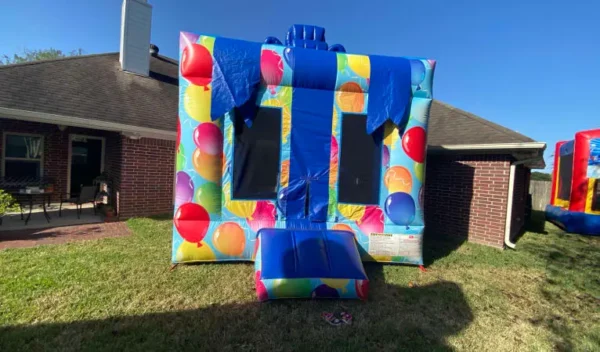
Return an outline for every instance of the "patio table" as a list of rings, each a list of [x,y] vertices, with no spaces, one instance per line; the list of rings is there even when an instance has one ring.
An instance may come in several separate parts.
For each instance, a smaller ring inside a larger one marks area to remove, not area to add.
[[[42,201],[43,213],[48,223],[50,223],[50,216],[47,211],[46,207],[46,203],[49,203],[52,196],[55,192],[47,191],[27,192],[23,190],[18,190],[20,191],[10,193],[19,201],[22,210],[22,203],[21,199],[25,198],[27,203],[29,203],[29,212],[27,217],[25,220],[25,224],[26,226],[31,216],[34,203],[34,198],[41,199]]]

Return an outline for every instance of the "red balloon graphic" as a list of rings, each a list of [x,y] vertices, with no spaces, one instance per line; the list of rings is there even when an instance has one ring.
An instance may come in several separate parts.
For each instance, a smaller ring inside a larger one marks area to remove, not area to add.
[[[362,218],[356,222],[361,231],[368,236],[372,233],[382,233],[384,226],[384,217],[383,212],[380,207],[376,206],[367,206],[364,214]]]
[[[177,210],[174,217],[174,224],[179,234],[187,241],[193,243],[197,243],[199,248],[201,245],[200,243],[205,236],[209,226],[209,222],[210,218],[208,212],[201,206],[195,203],[183,203]]]
[[[206,91],[208,89],[207,85],[212,81],[212,56],[208,50],[208,49],[201,45],[197,44],[191,44],[183,50],[181,61],[181,72],[182,76],[195,85],[200,86],[204,86]]]
[[[176,146],[176,150],[180,149],[179,148],[181,136],[181,130],[180,121],[178,117],[177,122],[177,133]]]
[[[413,127],[407,131],[402,138],[402,145],[404,150],[408,156],[416,162],[423,163],[425,159],[426,137],[426,131],[421,127]]]
[[[355,287],[358,298],[362,300],[366,300],[368,295],[369,285],[369,281],[367,280],[356,280],[355,283]]]
[[[260,301],[264,301],[268,300],[268,294],[267,290],[265,286],[260,279],[261,275],[261,271],[257,271],[255,275],[256,292],[258,300]]]
[[[339,149],[337,140],[334,135],[331,138],[331,143],[330,160],[336,163],[337,163],[338,159],[338,151]]]
[[[212,123],[207,122],[199,125],[194,131],[193,138],[196,145],[200,150],[208,154],[213,155],[221,155],[223,150],[223,135],[219,127]]]
[[[272,50],[263,50],[261,56],[261,60],[260,64],[261,70],[261,78],[263,82],[267,85],[279,85],[282,79],[283,75],[283,60],[279,54]]]
[[[256,233],[262,228],[271,228],[275,226],[276,209],[274,204],[268,201],[258,201],[254,212],[252,215],[251,221],[248,217],[247,221],[251,229]]]

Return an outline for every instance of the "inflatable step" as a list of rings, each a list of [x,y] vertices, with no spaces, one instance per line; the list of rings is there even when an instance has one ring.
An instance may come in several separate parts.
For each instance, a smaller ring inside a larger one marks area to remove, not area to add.
[[[368,292],[368,278],[363,267],[354,236],[351,232],[335,230],[298,230],[264,228],[258,232],[255,256],[255,280],[258,299],[262,301],[270,299],[293,298],[329,298],[366,299]]]

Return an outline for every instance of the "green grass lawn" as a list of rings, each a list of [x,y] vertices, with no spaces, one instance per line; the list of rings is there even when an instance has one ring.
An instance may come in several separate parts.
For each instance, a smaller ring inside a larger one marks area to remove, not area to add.
[[[366,268],[372,281],[369,301],[303,301],[293,300],[257,303],[253,286],[253,267],[251,263],[228,264],[183,265],[169,272],[171,228],[170,220],[136,219],[128,221],[134,236],[0,251],[0,351],[73,350],[198,350],[322,351],[353,350],[491,350],[495,351],[532,350],[600,350],[600,239],[566,234],[551,225],[534,227],[519,240],[516,251],[503,251],[467,243],[443,242],[427,236],[425,254],[429,272],[421,273],[417,267],[368,264]],[[355,322],[352,326],[332,327],[321,321],[320,312],[348,310],[354,315]]]

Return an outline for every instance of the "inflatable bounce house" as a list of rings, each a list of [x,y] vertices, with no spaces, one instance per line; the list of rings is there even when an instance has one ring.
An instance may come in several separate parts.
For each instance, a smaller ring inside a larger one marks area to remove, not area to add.
[[[558,142],[555,151],[552,187],[550,203],[546,209],[546,218],[568,232],[591,235],[600,235],[600,129],[577,132],[574,140]]]
[[[343,46],[326,44],[323,27],[293,25],[284,43],[271,36],[263,44],[211,36],[180,33],[180,101],[177,146],[177,163],[172,263],[228,261],[255,261],[258,299],[335,297],[365,299],[369,284],[361,261],[422,265],[423,213],[423,187],[425,167],[427,125],[432,95],[432,82],[435,60],[347,54]]]

